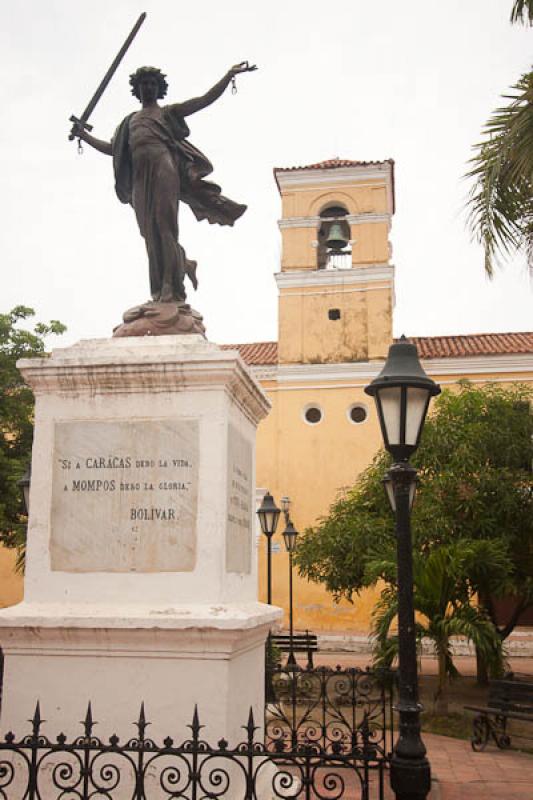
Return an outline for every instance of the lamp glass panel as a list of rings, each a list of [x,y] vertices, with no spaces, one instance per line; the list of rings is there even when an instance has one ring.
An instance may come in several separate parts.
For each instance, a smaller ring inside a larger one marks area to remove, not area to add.
[[[286,530],[283,534],[286,549],[288,553],[294,552],[296,546],[297,532],[295,531],[288,531]]]
[[[384,485],[385,489],[392,511],[395,512],[396,510],[396,503],[395,499],[394,486],[392,480],[384,480]]]
[[[391,387],[389,388],[379,388],[379,399],[381,403],[382,412],[388,440],[390,445],[400,444],[400,420],[401,398],[401,387]]]
[[[416,495],[417,487],[417,480],[413,480],[409,488],[409,508],[412,509]]]
[[[266,521],[264,517],[264,512],[262,512],[260,508],[257,512],[257,516],[258,516],[262,532],[265,534],[266,532]]]
[[[277,515],[274,511],[263,511],[259,514],[262,530],[263,528],[263,533],[268,535],[273,533],[275,531]]]
[[[405,444],[414,446],[417,442],[419,432],[423,423],[429,393],[427,389],[409,387],[407,390],[407,406],[406,425]]]

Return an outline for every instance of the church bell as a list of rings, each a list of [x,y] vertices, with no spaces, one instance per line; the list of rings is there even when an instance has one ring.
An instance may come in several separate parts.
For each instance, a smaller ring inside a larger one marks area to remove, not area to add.
[[[328,232],[325,244],[328,249],[334,252],[340,252],[349,244],[349,237],[344,233],[342,225],[338,222],[332,222]]]

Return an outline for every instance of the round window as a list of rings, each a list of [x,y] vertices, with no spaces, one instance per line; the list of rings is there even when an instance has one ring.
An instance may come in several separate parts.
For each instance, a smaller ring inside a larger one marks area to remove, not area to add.
[[[322,420],[323,414],[322,410],[318,406],[312,405],[307,407],[304,411],[304,418],[307,423],[313,425],[317,424]]]
[[[348,417],[351,422],[355,424],[359,424],[364,422],[367,418],[368,414],[367,410],[365,406],[360,404],[353,404],[348,410]]]

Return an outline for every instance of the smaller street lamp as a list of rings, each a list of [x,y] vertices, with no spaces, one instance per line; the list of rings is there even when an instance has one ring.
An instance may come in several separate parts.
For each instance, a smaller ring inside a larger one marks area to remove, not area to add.
[[[30,497],[31,475],[31,461],[27,467],[21,479],[16,483],[22,491],[23,507],[24,512],[26,516],[29,516],[30,504]]]
[[[276,505],[272,496],[268,490],[264,497],[261,505],[257,512],[263,534],[267,537],[267,604],[272,605],[272,580],[271,557],[271,541],[276,529],[281,511]]]
[[[289,513],[291,504],[291,500],[289,496],[283,496],[281,499],[281,506],[285,519],[286,525],[289,521]]]
[[[295,659],[293,648],[293,554],[296,548],[296,543],[298,535],[298,531],[294,527],[290,519],[288,519],[286,527],[283,536],[286,549],[289,555],[289,645],[290,649],[287,661],[287,666],[296,667],[297,663]]]
[[[390,769],[390,781],[397,800],[425,800],[430,790],[431,782],[430,766],[420,732],[420,714],[422,707],[418,698],[418,682],[413,590],[412,546],[410,516],[417,485],[417,472],[407,461],[419,445],[422,430],[431,397],[440,393],[440,388],[424,371],[419,361],[416,347],[403,336],[399,342],[391,345],[386,363],[378,376],[365,388],[365,392],[374,397],[385,448],[393,457],[394,463],[385,477],[383,483],[396,519],[398,606],[399,690],[399,701],[396,707],[400,715],[399,737],[394,746]]]

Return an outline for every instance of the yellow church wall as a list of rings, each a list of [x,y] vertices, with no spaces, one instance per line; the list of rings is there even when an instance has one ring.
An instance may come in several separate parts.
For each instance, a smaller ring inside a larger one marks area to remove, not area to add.
[[[352,263],[354,266],[374,263],[387,263],[389,259],[389,255],[388,224],[384,222],[369,222],[351,226],[351,236],[353,241],[352,248]]]
[[[315,228],[307,227],[291,228],[282,230],[282,250],[283,254],[281,262],[281,270],[284,271],[291,269],[306,269],[313,270],[317,268],[317,262],[316,248],[312,246],[317,237],[317,232]]]
[[[441,386],[442,390],[459,391],[459,383],[462,381],[468,381],[476,385],[481,385],[494,384],[503,388],[509,388],[518,384],[529,384],[533,383],[533,371],[529,372],[523,372],[507,373],[503,375],[497,372],[489,372],[481,374],[464,370],[464,372],[456,373],[452,376],[448,373],[444,373],[431,372],[431,377]]]
[[[16,604],[22,600],[23,596],[23,579],[21,575],[15,571],[16,561],[16,551],[0,546],[0,607],[4,607]]]
[[[368,359],[373,360],[387,357],[389,347],[392,341],[392,322],[393,302],[390,288],[386,287],[379,290],[370,291],[366,293],[367,333],[367,345]]]
[[[369,286],[364,284],[320,287],[309,286],[284,289],[280,292],[279,309],[279,346],[278,355],[280,364],[313,363],[339,363],[385,357],[392,334],[392,313],[390,285],[376,283]],[[333,308],[340,309],[340,319],[329,320],[328,311]]]
[[[346,206],[350,214],[375,213],[390,213],[385,179],[367,179],[360,177],[353,179],[353,183],[342,183],[326,188],[320,183],[309,182],[302,186],[285,188],[282,193],[282,218],[318,216],[323,209],[331,203],[341,203]]]
[[[367,635],[369,631],[369,622],[373,608],[379,596],[379,589],[364,590],[361,595],[353,597],[353,602],[342,600],[337,604],[323,588],[299,578],[295,568],[294,573],[293,603],[294,623],[295,630],[309,630],[320,633]],[[288,609],[289,605],[289,563],[280,532],[273,537],[273,546],[278,545],[280,549],[272,554],[272,603],[282,608],[285,612],[280,624],[287,629],[289,625]],[[259,544],[259,599],[266,603],[266,542],[263,536]],[[280,529],[284,525],[280,521]]]
[[[270,415],[259,427],[257,445],[257,485],[268,489],[278,502],[286,494],[292,499],[291,516],[298,530],[302,531],[328,512],[340,489],[351,485],[370,461],[380,444],[379,426],[375,413],[361,387],[347,388],[334,385],[328,387],[279,389],[266,391],[273,405]],[[335,605],[330,595],[321,587],[298,578],[295,573],[295,624],[301,629],[367,632],[369,617],[376,598],[376,592],[366,592],[352,604],[345,602]],[[288,608],[288,562],[282,540],[283,520],[272,543],[279,546],[279,551],[273,553],[273,603]],[[369,410],[366,422],[357,425],[348,420],[348,410],[353,403],[361,403]],[[265,542],[261,540],[259,546],[259,590],[261,599],[266,599],[265,570]],[[318,405],[323,411],[323,420],[317,425],[310,425],[303,420],[303,411],[309,404]]]

